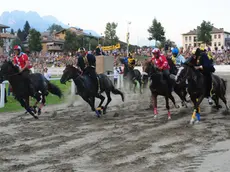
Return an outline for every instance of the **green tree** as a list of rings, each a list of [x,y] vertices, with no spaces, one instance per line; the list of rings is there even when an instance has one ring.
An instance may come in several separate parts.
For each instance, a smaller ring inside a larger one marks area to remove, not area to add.
[[[75,33],[67,30],[66,33],[64,45],[64,51],[68,53],[69,52],[71,52],[73,55],[81,45],[80,45],[79,41],[83,39],[82,38],[77,36]]]
[[[47,29],[50,33],[53,33],[55,30],[57,32],[62,30],[63,28],[61,25],[53,24]]]
[[[18,29],[17,33],[17,37],[22,41],[24,41],[24,33],[20,30],[22,29]]]
[[[165,33],[164,28],[161,24],[160,21],[159,23],[155,17],[153,21],[152,20],[152,24],[149,28],[148,31],[150,35],[151,36],[147,39],[152,40],[156,40],[157,43],[157,41],[164,42],[165,40]]]
[[[201,42],[206,44],[209,45],[210,45],[210,44],[212,40],[211,32],[213,28],[213,24],[212,24],[208,21],[209,22],[203,21],[200,26],[197,30],[198,30],[198,41],[202,41]]]
[[[105,35],[105,40],[106,40],[105,42],[106,44],[111,43],[109,44],[116,45],[114,44],[118,43],[119,39],[117,35],[116,34],[116,29],[118,25],[117,23],[111,22],[113,23],[108,22],[106,25],[106,28],[104,33]]]
[[[32,52],[40,52],[42,49],[41,39],[41,35],[40,32],[36,31],[38,30],[32,29],[31,29],[29,33],[29,37],[28,42],[29,50]]]
[[[10,32],[13,36],[14,34],[14,29],[11,29],[11,32]]]
[[[25,39],[26,41],[26,37],[29,35],[30,31],[30,25],[28,21],[25,22],[27,23],[25,23],[23,31],[25,35]]]

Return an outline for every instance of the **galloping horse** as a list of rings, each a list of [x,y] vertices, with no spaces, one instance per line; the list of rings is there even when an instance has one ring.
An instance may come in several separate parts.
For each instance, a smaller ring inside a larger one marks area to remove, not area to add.
[[[124,78],[127,78],[129,82],[129,85],[130,83],[134,84],[134,90],[133,88],[134,93],[136,93],[135,88],[136,90],[137,83],[138,81],[140,88],[140,93],[142,93],[142,76],[139,70],[135,69],[133,69],[129,68],[128,64],[124,62],[126,61],[125,60],[124,58],[120,58],[121,63],[124,64]],[[131,85],[130,84],[130,89],[131,89]]]
[[[122,101],[124,101],[124,96],[122,92],[115,88],[112,82],[107,76],[103,74],[99,74],[98,76],[100,85],[100,93],[105,92],[108,98],[105,107],[102,106],[103,103],[105,99],[106,98],[102,95],[98,95],[96,87],[93,83],[88,75],[81,75],[81,71],[77,68],[71,65],[67,65],[60,80],[61,84],[65,84],[68,80],[73,79],[74,82],[77,88],[79,94],[90,106],[92,110],[96,112],[97,116],[100,117],[100,111],[102,108],[105,115],[108,104],[112,101],[111,97],[110,92],[121,95]],[[97,109],[95,107],[95,97],[99,98],[101,101]]]
[[[171,90],[169,90],[168,84],[164,78],[163,73],[157,70],[157,69],[151,62],[147,62],[145,63],[144,72],[147,72],[150,77],[151,81],[150,88],[152,96],[153,105],[154,111],[154,118],[156,118],[158,113],[157,108],[157,96],[160,95],[164,96],[165,98],[166,104],[166,108],[168,111],[168,119],[171,119],[171,116],[169,104],[169,100],[170,98],[176,108],[179,108],[176,104],[174,97],[173,98]]]
[[[188,80],[188,92],[194,105],[194,111],[191,118],[190,123],[191,125],[195,122],[199,122],[200,120],[200,107],[199,109],[200,104],[205,97],[206,93],[206,86],[205,79],[202,73],[198,71],[196,71],[194,67],[188,64],[183,64],[179,69],[179,70],[174,80],[178,83],[185,82],[183,81]],[[212,75],[213,85],[213,89],[212,91],[213,95],[212,97],[216,104],[216,108],[218,109],[222,106],[219,105],[219,98],[223,101],[228,111],[229,108],[227,104],[227,100],[225,96],[226,92],[226,81],[216,75]]]
[[[29,76],[32,82],[34,87],[37,94],[35,95],[31,95],[29,84],[27,81],[21,74],[18,67],[13,65],[14,64],[10,61],[5,61],[1,67],[0,76],[0,82],[1,84],[4,80],[8,80],[11,85],[13,90],[13,94],[14,94],[16,99],[20,102],[21,106],[25,108],[27,112],[31,114],[35,119],[38,119],[38,117],[34,115],[37,113],[36,107],[37,109],[37,105],[41,100],[41,104],[38,110],[38,116],[39,114],[40,116],[42,107],[44,106],[46,101],[45,98],[49,93],[49,92],[61,98],[62,94],[61,90],[56,86],[48,81],[42,74],[38,73],[30,74]],[[29,102],[29,96],[30,96],[34,97],[37,101],[33,107],[34,108],[30,107]]]

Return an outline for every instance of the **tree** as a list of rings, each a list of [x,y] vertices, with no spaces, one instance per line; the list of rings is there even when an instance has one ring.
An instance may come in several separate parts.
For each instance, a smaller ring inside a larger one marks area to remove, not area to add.
[[[57,32],[62,30],[63,28],[61,25],[53,24],[47,29],[50,33],[53,33],[54,31],[58,31]]]
[[[108,42],[109,39],[110,44],[114,45],[115,44],[119,41],[119,39],[116,34],[116,29],[118,25],[117,23],[111,22],[113,23],[108,22],[106,25],[106,28],[104,34],[105,34],[105,38]]]
[[[29,35],[30,29],[31,28],[28,21],[27,20],[24,26],[23,32],[23,36],[24,34],[23,41],[25,41],[26,40],[28,35]]]
[[[35,29],[31,29],[29,33],[29,37],[28,41],[29,49],[31,52],[40,52],[42,49],[41,39],[41,35],[40,32],[36,31]]]
[[[20,30],[22,29],[18,29],[17,33],[17,37],[22,41],[24,41],[24,33]]]
[[[10,32],[13,36],[14,34],[14,29],[11,29],[11,32]]]
[[[206,44],[209,45],[210,45],[210,44],[212,40],[211,32],[213,28],[213,24],[212,24],[208,21],[209,22],[203,21],[200,26],[200,28],[199,26],[197,30],[198,32],[198,41],[202,41],[201,42]]]
[[[159,23],[155,17],[154,20],[152,22],[152,26],[149,27],[148,31],[150,35],[151,36],[147,39],[151,40],[155,39],[157,43],[158,40],[159,41],[161,42],[165,41],[165,33],[164,28],[161,24],[160,21]]]
[[[71,52],[73,54],[76,52],[78,47],[80,47],[79,39],[81,39],[80,37],[76,37],[78,36],[73,32],[67,30],[66,32],[64,46],[64,51],[67,52]]]

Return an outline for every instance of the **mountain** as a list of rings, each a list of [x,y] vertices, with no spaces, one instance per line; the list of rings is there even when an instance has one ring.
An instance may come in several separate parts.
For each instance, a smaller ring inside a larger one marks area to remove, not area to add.
[[[1,14],[0,19],[0,24],[2,24],[6,25],[10,27],[10,29],[13,28],[16,32],[19,28],[22,29],[23,29],[25,22],[28,21],[31,27],[34,28],[39,31],[42,32],[46,31],[50,25],[51,26],[54,23],[60,25],[64,28],[68,28],[69,26],[63,23],[53,16],[51,15],[41,17],[37,12],[31,11],[27,12],[15,10],[15,11],[10,12],[6,11]],[[90,30],[85,30],[83,31],[87,34],[92,33],[90,34],[96,37],[100,37],[101,36],[94,31]]]

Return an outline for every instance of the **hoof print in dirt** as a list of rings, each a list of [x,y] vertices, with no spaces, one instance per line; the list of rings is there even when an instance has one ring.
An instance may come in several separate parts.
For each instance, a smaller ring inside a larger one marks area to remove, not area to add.
[[[53,118],[57,116],[57,112],[55,111],[54,110],[51,117],[53,117]]]
[[[120,114],[118,113],[114,113],[113,117],[119,117]]]

